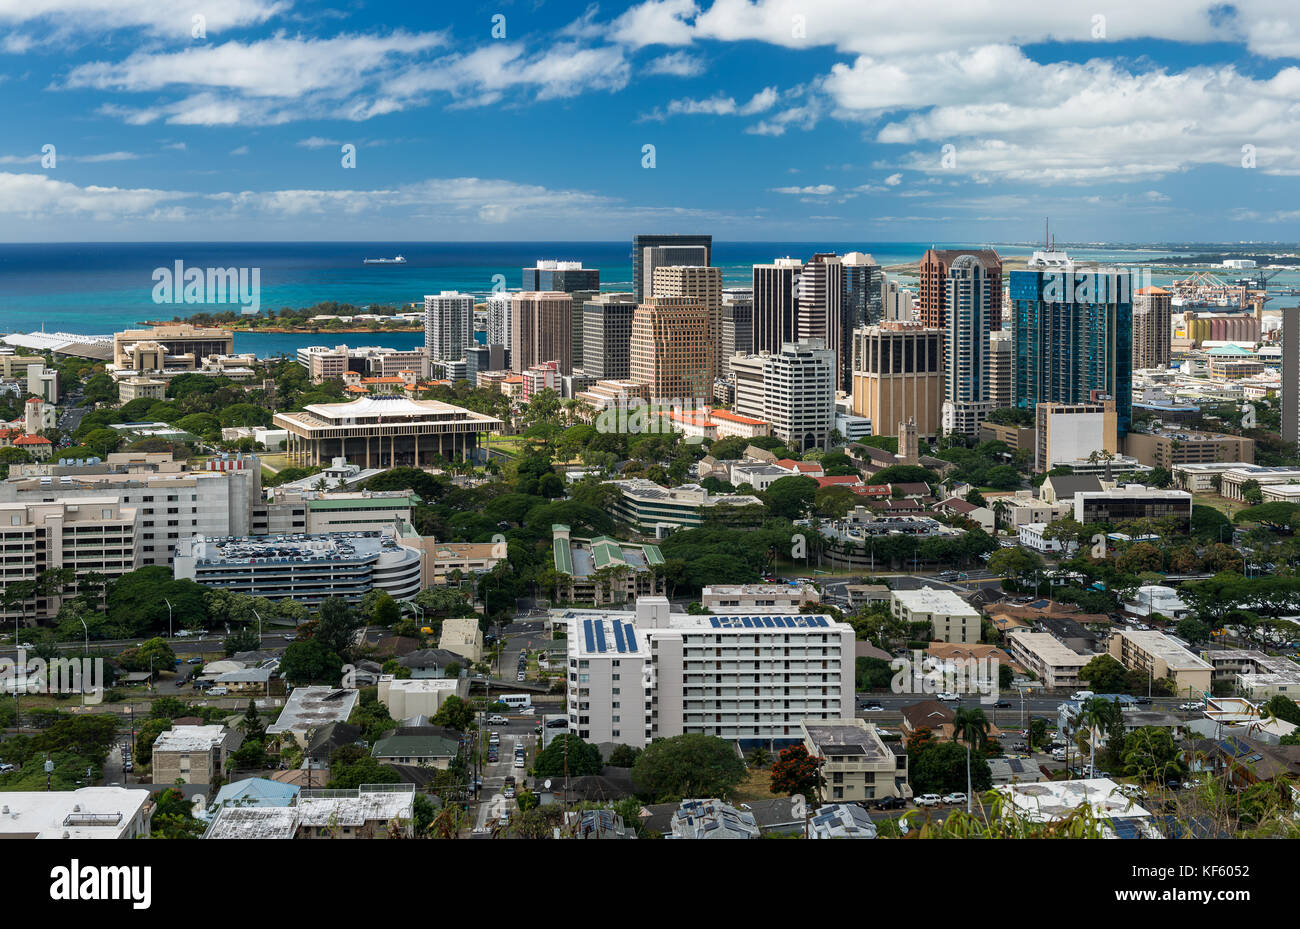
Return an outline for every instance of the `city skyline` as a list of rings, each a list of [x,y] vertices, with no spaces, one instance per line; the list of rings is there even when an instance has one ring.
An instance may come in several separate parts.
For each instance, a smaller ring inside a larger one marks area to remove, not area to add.
[[[1254,0],[1205,10],[1183,1],[1109,14],[1090,3],[1005,3],[978,11],[948,0],[930,0],[895,11],[836,1],[655,0],[598,7],[577,3],[457,10],[414,10],[387,2],[323,15],[305,0],[256,0],[212,5],[201,22],[159,0],[140,0],[110,14],[92,0],[52,0],[37,7],[0,6],[0,102],[8,131],[0,152],[0,241],[615,240],[637,230],[706,230],[722,240],[1024,241],[1035,237],[1045,214],[1070,242],[1300,240],[1300,213],[1285,207],[1300,174],[1299,117],[1288,104],[1300,79],[1300,34],[1285,25],[1283,4]],[[527,139],[551,139],[559,124],[569,145],[527,145]]]

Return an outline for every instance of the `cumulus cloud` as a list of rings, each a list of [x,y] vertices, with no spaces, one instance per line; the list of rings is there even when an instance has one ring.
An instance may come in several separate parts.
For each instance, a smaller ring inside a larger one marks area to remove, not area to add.
[[[679,77],[694,77],[704,72],[705,66],[704,60],[683,51],[677,51],[651,60],[644,65],[640,70],[644,75],[663,75]]]

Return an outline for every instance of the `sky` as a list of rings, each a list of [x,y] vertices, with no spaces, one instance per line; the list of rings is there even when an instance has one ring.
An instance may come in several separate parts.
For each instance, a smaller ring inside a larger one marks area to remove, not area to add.
[[[638,232],[703,232],[738,241],[1021,242],[1040,239],[1047,216],[1060,242],[1295,242],[1300,238],[1300,8],[1294,0],[1100,2],[1096,0],[664,0],[602,5],[526,0],[320,3],[315,0],[0,0],[0,241],[619,240]]]

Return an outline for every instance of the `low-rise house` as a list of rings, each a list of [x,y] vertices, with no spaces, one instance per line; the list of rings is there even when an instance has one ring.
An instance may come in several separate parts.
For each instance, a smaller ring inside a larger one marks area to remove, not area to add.
[[[574,838],[588,840],[637,839],[635,828],[625,825],[621,816],[611,810],[601,809],[566,812],[565,817],[566,832]]]
[[[321,686],[294,687],[277,721],[266,729],[269,735],[289,734],[305,749],[314,733],[329,724],[346,722],[359,700],[359,690]]]
[[[993,786],[1028,783],[1035,783],[1047,779],[1045,774],[1036,762],[1029,758],[989,758],[987,761],[991,774]]]
[[[877,835],[877,827],[865,809],[857,804],[831,804],[818,809],[809,822],[808,835],[809,839],[874,839]]]
[[[461,617],[459,618],[448,618],[443,621],[439,643],[439,648],[455,653],[471,663],[481,661],[483,649],[483,635],[477,617]]]
[[[954,516],[960,516],[970,520],[980,526],[985,532],[992,533],[995,528],[995,519],[994,512],[988,507],[978,505],[957,497],[951,497],[934,504],[932,510]]]
[[[459,739],[448,737],[439,727],[399,727],[394,733],[376,742],[371,754],[380,762],[396,764],[427,766],[447,770],[459,752]]]
[[[1069,817],[1082,808],[1090,809],[1092,816],[1100,823],[1103,834],[1111,838],[1161,838],[1153,822],[1152,813],[1136,803],[1108,777],[1005,785],[994,788],[1006,798],[1015,814],[1032,823],[1053,823]]]
[[[395,720],[417,715],[431,717],[435,716],[443,702],[452,695],[464,699],[468,696],[468,678],[421,678],[399,679],[392,675],[381,675],[378,686],[378,699],[387,706],[390,714]]]
[[[967,644],[978,642],[981,636],[981,613],[951,590],[926,586],[918,590],[892,590],[891,614],[905,622],[927,622],[931,625],[933,638],[945,642]]]
[[[759,837],[760,831],[754,816],[718,799],[688,799],[681,802],[671,821],[671,834],[665,833],[664,838],[683,839],[755,839]]]
[[[209,807],[209,818],[219,809],[227,805],[245,807],[287,807],[293,805],[299,793],[299,786],[265,778],[246,778],[222,786]]]

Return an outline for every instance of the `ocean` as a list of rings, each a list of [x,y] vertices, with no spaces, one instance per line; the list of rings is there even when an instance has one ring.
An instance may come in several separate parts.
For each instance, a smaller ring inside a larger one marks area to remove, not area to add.
[[[631,285],[630,242],[366,243],[96,243],[0,245],[0,333],[44,331],[104,335],[145,322],[231,308],[223,305],[155,303],[155,269],[172,269],[179,260],[187,268],[258,268],[261,308],[304,307],[331,300],[358,306],[420,302],[425,294],[456,290],[483,296],[493,288],[495,275],[502,275],[508,289],[519,289],[522,268],[542,259],[576,260],[600,270],[602,290],[628,290]],[[970,243],[764,242],[714,242],[713,264],[723,269],[724,286],[749,286],[752,265],[787,256],[806,258],[818,251],[867,251],[882,265],[917,262],[928,247],[961,247]],[[269,333],[238,333],[236,351],[253,351],[262,358],[309,344],[348,344],[408,347],[423,343],[418,333],[332,333],[316,337]],[[1070,249],[1070,254],[1081,259],[1122,262],[1167,255],[1168,249]],[[364,265],[362,259],[400,255],[407,259],[403,265]],[[1029,255],[1033,246],[995,246],[1006,256]]]

